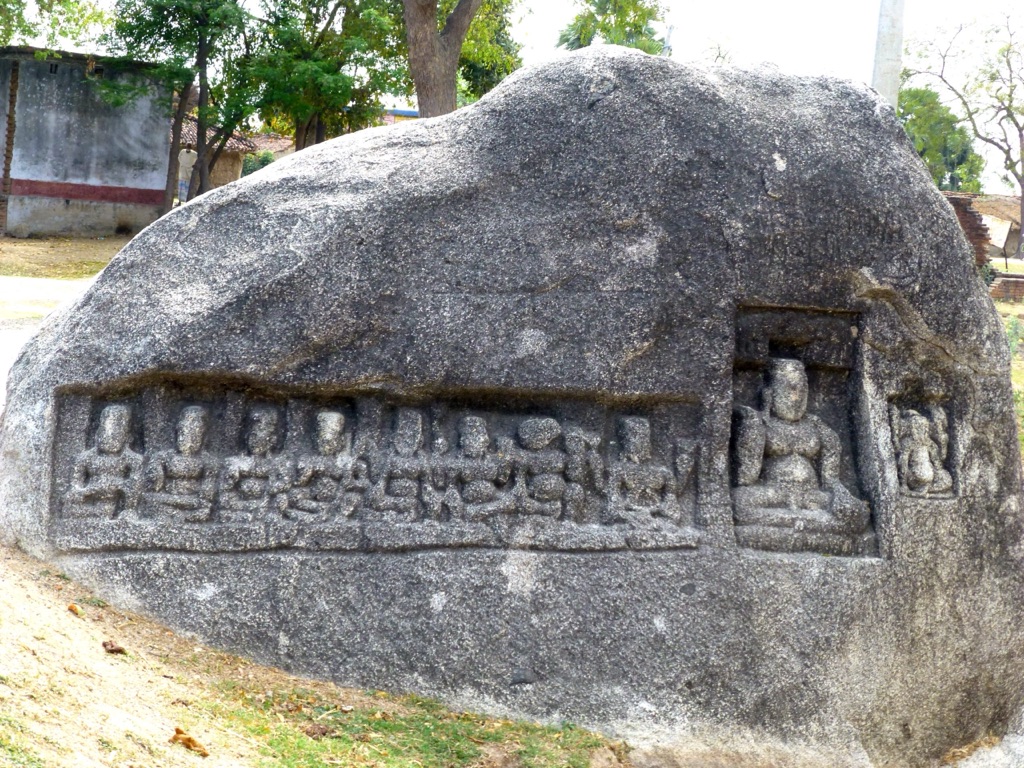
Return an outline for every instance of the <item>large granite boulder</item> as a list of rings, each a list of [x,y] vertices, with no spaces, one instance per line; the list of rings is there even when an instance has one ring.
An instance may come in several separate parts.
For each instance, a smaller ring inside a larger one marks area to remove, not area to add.
[[[519,72],[477,105],[442,118],[361,132],[302,152],[171,213],[134,239],[76,305],[49,319],[13,369],[0,437],[2,538],[55,563],[117,603],[266,662],[355,685],[417,691],[472,709],[580,722],[633,737],[737,751],[746,743],[820,756],[821,765],[924,765],[953,747],[1008,729],[1024,696],[1020,474],[1005,336],[956,222],[890,110],[870,90],[834,80],[786,77],[771,71],[702,70],[606,47]]]

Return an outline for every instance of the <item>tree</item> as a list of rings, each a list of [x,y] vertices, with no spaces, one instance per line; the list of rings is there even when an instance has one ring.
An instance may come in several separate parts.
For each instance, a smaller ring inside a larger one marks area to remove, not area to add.
[[[380,96],[384,93],[407,92],[407,74],[401,24],[402,8],[400,0],[264,0],[261,32],[265,42],[246,65],[259,93],[256,101],[265,123],[284,126],[294,134],[297,150],[322,141],[329,136],[368,125],[380,110]]]
[[[961,26],[944,47],[929,44],[923,52],[924,68],[912,71],[911,75],[925,76],[935,79],[944,86],[960,106],[974,136],[995,151],[1003,160],[1004,180],[1015,183],[1021,196],[1021,215],[1024,219],[1024,48],[1008,16],[1002,24],[986,31],[980,46],[966,43],[967,28]],[[965,73],[957,71],[957,66],[967,51],[980,49],[987,53],[980,67]],[[1016,257],[1024,257],[1024,238],[1021,238]]]
[[[433,117],[454,111],[457,107],[457,76],[463,43],[475,15],[482,5],[483,0],[459,0],[449,12],[435,0],[403,0],[410,75],[414,83],[420,117]]]
[[[0,46],[15,43],[35,42],[41,39],[47,48],[56,48],[69,41],[76,45],[91,41],[109,21],[109,17],[94,0],[37,0],[33,3],[28,0],[0,0]]]
[[[179,108],[176,121],[184,116],[193,80],[185,88],[183,72],[191,71],[198,82],[197,139],[194,189],[201,193],[210,190],[210,170],[235,128],[245,116],[238,97],[246,90],[224,85],[235,73],[231,65],[231,54],[246,44],[246,27],[251,17],[236,0],[116,0],[114,29],[106,40],[112,48],[128,56],[162,62],[166,72],[173,72],[179,92]],[[222,97],[220,108],[211,104],[211,73],[215,69],[223,81],[217,91]],[[178,149],[172,142],[170,163],[176,175]],[[215,123],[220,125],[212,139],[208,135],[208,128]]]
[[[470,27],[462,47],[458,66],[460,94],[470,100],[477,100],[492,89],[506,77],[521,66],[520,50],[521,46],[512,39],[510,16],[517,0],[484,0]]]
[[[929,88],[902,88],[899,93],[898,115],[907,133],[939,188],[950,191],[981,192],[980,176],[984,166],[984,159],[973,149],[973,137],[950,108],[941,103],[940,94]]]
[[[665,47],[665,40],[657,38],[652,24],[663,17],[663,9],[659,0],[582,0],[583,9],[559,35],[558,45],[573,51],[599,42],[635,48],[650,54],[659,55]]]

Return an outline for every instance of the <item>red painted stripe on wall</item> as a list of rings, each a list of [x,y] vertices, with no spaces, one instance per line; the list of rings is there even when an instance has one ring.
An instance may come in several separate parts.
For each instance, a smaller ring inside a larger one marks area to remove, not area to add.
[[[164,190],[145,189],[60,182],[39,181],[22,179],[12,179],[10,194],[14,196],[34,196],[63,199],[84,200],[98,202],[121,203],[147,205],[162,205],[164,197]]]

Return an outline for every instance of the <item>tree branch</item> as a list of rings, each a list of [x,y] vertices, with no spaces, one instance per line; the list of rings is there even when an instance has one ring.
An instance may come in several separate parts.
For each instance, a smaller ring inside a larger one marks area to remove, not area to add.
[[[454,46],[460,49],[474,16],[482,4],[482,0],[459,0],[458,4],[448,17],[440,36],[448,48]]]

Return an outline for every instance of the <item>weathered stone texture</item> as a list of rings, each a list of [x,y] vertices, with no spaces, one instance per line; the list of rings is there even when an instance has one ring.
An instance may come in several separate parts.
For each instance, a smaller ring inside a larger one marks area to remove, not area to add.
[[[640,739],[712,744],[724,754],[754,740],[829,764],[924,765],[950,748],[1007,728],[1024,695],[1020,475],[1005,337],[958,225],[890,110],[869,90],[833,80],[789,78],[771,71],[700,70],[608,47],[518,73],[477,105],[443,118],[362,132],[304,151],[175,211],[133,240],[77,305],[50,319],[13,369],[0,439],[2,534],[126,605],[258,659],[350,684],[419,691],[471,708],[582,722]]]

